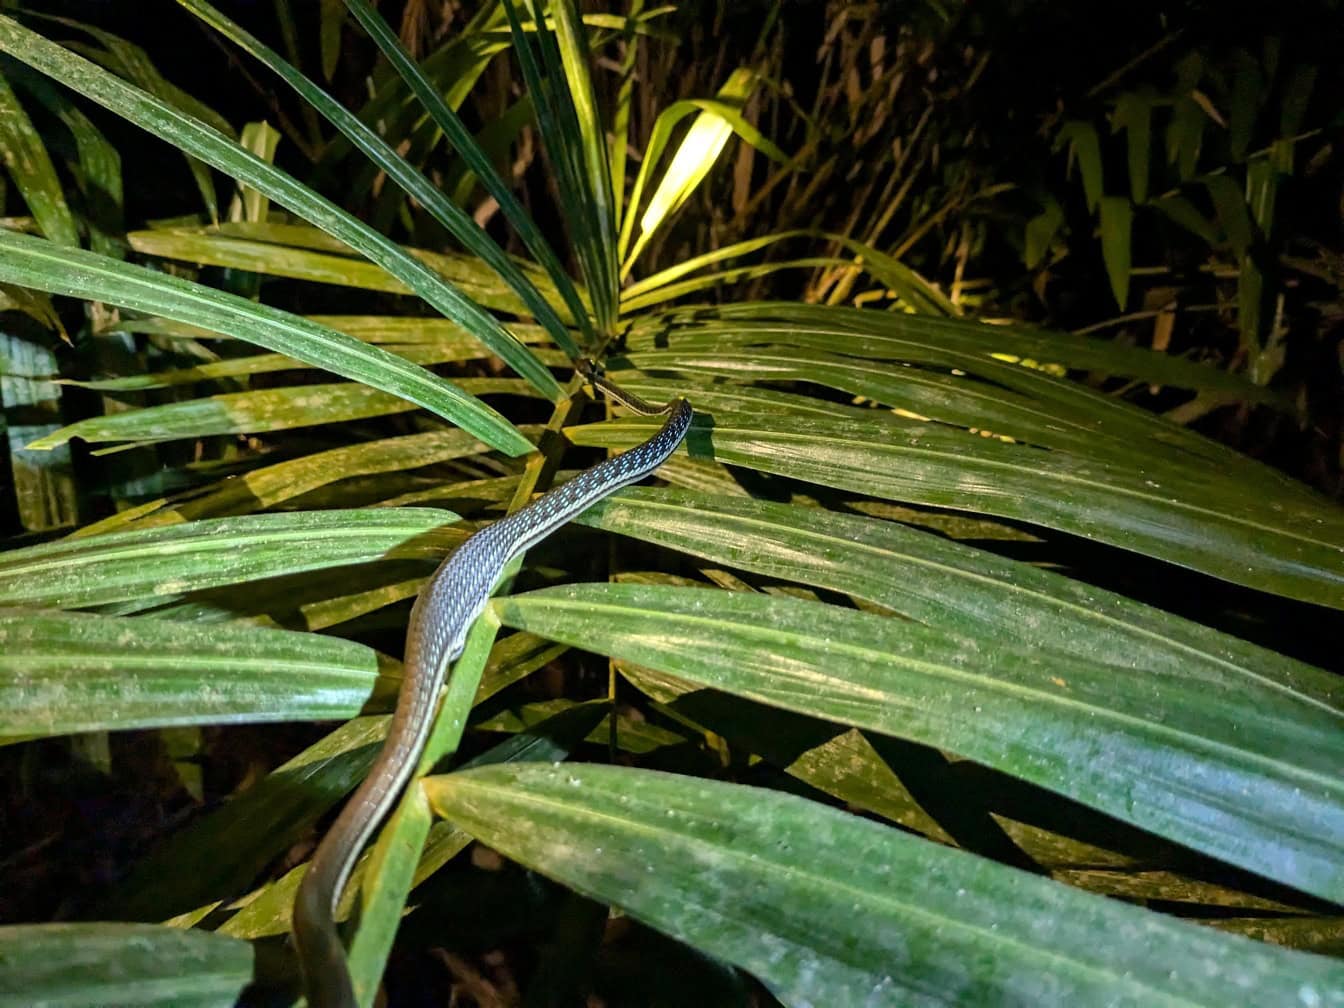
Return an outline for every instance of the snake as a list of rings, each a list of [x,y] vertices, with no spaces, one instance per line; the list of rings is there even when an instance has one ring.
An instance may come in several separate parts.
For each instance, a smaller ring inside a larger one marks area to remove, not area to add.
[[[404,791],[428,742],[439,695],[451,665],[462,652],[469,629],[485,607],[504,568],[513,559],[606,496],[651,474],[669,458],[687,434],[694,411],[683,396],[656,407],[602,377],[597,365],[584,359],[576,363],[580,374],[607,397],[645,416],[669,415],[653,437],[586,470],[516,512],[472,534],[442,562],[418,594],[408,622],[403,679],[388,732],[371,769],[320,842],[298,887],[293,907],[292,928],[308,1008],[358,1008],[344,949],[335,922],[338,904],[360,853]]]

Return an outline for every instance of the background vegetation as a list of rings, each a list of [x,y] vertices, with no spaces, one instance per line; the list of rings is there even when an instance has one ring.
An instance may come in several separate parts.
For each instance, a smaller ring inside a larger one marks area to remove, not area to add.
[[[326,815],[361,778],[385,729],[411,598],[446,550],[576,468],[647,437],[656,421],[614,416],[589,402],[569,363],[582,348],[647,399],[690,396],[698,422],[658,486],[625,490],[531,553],[501,590],[455,671],[430,763],[363,867],[350,957],[363,1000],[468,1004],[1344,1004],[1344,691],[1338,677],[1344,559],[1341,466],[1341,24],[1337,3],[1280,4],[1237,20],[1215,5],[764,3],[555,7],[541,23],[527,4],[91,4],[0,5],[0,388],[9,458],[0,571],[0,947],[0,1002],[228,1004],[292,991],[287,905]]]

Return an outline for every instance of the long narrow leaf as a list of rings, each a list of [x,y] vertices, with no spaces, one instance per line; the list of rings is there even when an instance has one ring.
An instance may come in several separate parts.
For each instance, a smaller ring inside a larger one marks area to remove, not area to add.
[[[242,626],[198,625],[72,613],[9,609],[0,612],[0,736],[51,734],[186,724],[215,724],[349,717],[367,700],[379,672],[377,655],[366,647],[334,637]]]
[[[614,904],[651,925],[752,972],[787,1005],[804,1006],[923,1004],[1105,1005],[1224,1008],[1227,1004],[1344,1004],[1344,968],[1334,962],[1224,935],[1091,895],[915,838],[837,810],[772,791],[619,767],[526,764],[483,768],[428,780],[426,787],[435,807],[491,846],[595,899]]]
[[[559,398],[559,386],[547,370],[488,313],[382,235],[210,127],[153,96],[130,85],[8,18],[0,15],[0,49],[226,173],[300,215],[382,266],[444,315],[462,325],[494,350],[510,367],[550,398]]]
[[[512,260],[474,219],[444,196],[442,192],[370,128],[272,50],[203,0],[178,0],[182,5],[250,53],[283,79],[308,103],[332,123],[409,195],[415,199],[471,253],[486,261],[515,291],[560,347],[571,357],[578,356],[578,348],[571,342],[567,329],[552,307]],[[351,9],[363,22],[365,14],[377,18],[371,11],[352,0]],[[483,154],[476,159],[489,163]]]
[[[1344,889],[1344,715],[1246,678],[1213,682],[1166,667],[1130,671],[1062,655],[979,645],[976,641],[889,618],[793,598],[659,586],[577,585],[494,600],[493,606],[503,623],[754,700],[945,749],[1073,798],[1152,832],[1323,898],[1340,900]]]
[[[434,374],[388,352],[283,311],[180,279],[77,249],[66,249],[44,240],[0,229],[0,280],[51,292],[123,306],[227,333],[382,390],[436,412],[503,451],[516,456],[531,451],[531,444],[500,414]]]
[[[534,17],[532,34],[524,31],[513,0],[502,0],[502,7],[508,19],[518,60],[538,117],[539,132],[553,168],[561,198],[559,208],[567,224],[574,249],[582,267],[599,334],[605,336],[613,333],[619,292],[614,215],[609,170],[601,134],[586,130],[576,105],[585,102],[592,106],[591,85],[583,61],[570,50],[563,58],[545,18]],[[572,70],[576,77],[566,76]]]
[[[296,386],[226,394],[113,413],[76,422],[33,441],[29,447],[45,449],[61,445],[76,437],[92,443],[123,441],[144,442],[234,434],[253,434],[397,414],[413,408],[404,399],[360,385],[341,383]],[[468,379],[459,382],[464,391],[476,394],[527,394],[534,391],[519,379]]]
[[[721,412],[694,425],[687,441],[691,455],[881,498],[994,515],[1046,526],[1181,565],[1236,583],[1331,607],[1344,609],[1344,515],[1336,508],[1287,487],[1271,494],[1272,483],[1258,489],[1256,499],[1238,499],[1234,480],[1179,481],[1180,494],[1168,491],[1164,479],[1149,479],[1135,471],[1064,451],[1048,451],[921,424],[778,417]],[[571,429],[570,437],[577,444],[629,447],[651,436],[652,423],[631,419]]]
[[[235,1004],[253,980],[255,969],[253,947],[240,940],[203,931],[156,925],[111,923],[65,923],[0,927],[0,1006],[7,1008],[99,1008],[111,1005],[135,1005],[141,1008],[226,1008]]]
[[[1344,684],[1339,677],[1214,630],[1035,566],[1004,558],[892,522],[812,508],[679,490],[631,487],[587,510],[579,523],[625,534],[738,568],[843,593],[882,605],[936,629],[978,640],[982,647],[1018,647],[1028,626],[1032,647],[1132,670],[1165,669],[1219,686],[1256,682],[1273,692],[1297,692],[1344,713]]]
[[[99,536],[86,536],[0,553],[0,606],[76,608],[159,595],[176,594],[286,574],[392,558],[437,558],[461,541],[462,534],[444,527],[458,518],[450,512],[424,508],[381,508],[332,512],[296,512],[217,519]]]
[[[499,204],[501,210],[538,262],[546,271],[585,337],[584,342],[590,345],[595,341],[587,311],[575,287],[549,243],[459,118],[409,56],[384,21],[365,0],[346,0],[347,6],[376,43],[400,76],[481,183]],[[555,342],[572,357],[578,349],[562,335]]]

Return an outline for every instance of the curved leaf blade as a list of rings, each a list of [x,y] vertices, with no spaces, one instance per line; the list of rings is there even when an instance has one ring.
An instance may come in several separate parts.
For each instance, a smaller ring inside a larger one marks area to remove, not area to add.
[[[326,328],[301,317],[173,277],[82,250],[62,248],[48,241],[0,229],[0,281],[85,299],[103,301],[226,333],[403,398],[445,417],[499,450],[515,455],[531,452],[532,446],[505,417],[440,377],[383,349]]]
[[[1338,963],[1225,935],[1080,892],[799,798],[761,789],[618,767],[533,764],[487,767],[429,779],[424,785],[436,808],[489,845],[593,898],[612,903],[659,929],[751,971],[786,1004],[797,1006],[924,1004],[1119,1005],[1221,1008],[1228,1003],[1344,1004],[1344,969]]]
[[[764,703],[946,749],[1069,797],[1160,835],[1329,900],[1344,896],[1344,715],[1253,681],[1212,683],[1166,667],[1128,671],[1047,652],[1029,653],[931,630],[927,627],[795,598],[644,585],[606,584],[549,589],[493,600],[494,612],[507,624]]]
[[[167,1008],[230,1008],[254,979],[254,950],[244,941],[203,931],[158,925],[111,923],[63,923],[0,927],[0,1004],[6,1008],[57,1006],[64,1008],[99,1008],[110,1005],[163,1006]]]
[[[473,254],[488,263],[513,289],[571,359],[579,354],[557,312],[505,252],[473,218],[445,197],[439,188],[390,147],[379,135],[281,57],[203,0],[178,0],[183,6],[244,49],[288,83],[309,105],[317,110],[365,155],[423,207]],[[389,36],[386,25],[369,8],[351,4],[352,13],[364,23],[372,17]],[[490,163],[482,154],[476,160]]]
[[[1293,488],[1257,487],[1254,499],[1239,497],[1246,485],[1227,478],[1169,479],[1165,471],[1153,480],[1141,472],[1064,451],[1048,451],[923,424],[853,422],[800,416],[782,417],[724,412],[697,420],[686,440],[690,455],[882,498],[1011,518],[1056,529],[1174,563],[1236,583],[1335,608],[1344,608],[1344,512]],[[652,433],[652,422],[627,419],[570,429],[574,444],[628,447],[645,440]]]
[[[576,520],[582,524],[635,537],[733,567],[843,593],[879,604],[932,628],[979,640],[986,647],[1019,647],[1027,627],[1032,647],[1132,669],[1164,668],[1216,684],[1245,681],[1313,698],[1344,713],[1344,683],[1335,675],[1100,588],[893,522],[793,505],[682,490],[632,486],[596,504]]]
[[[0,736],[42,735],[176,725],[259,722],[350,717],[363,706],[380,673],[378,655],[361,644],[322,635],[233,625],[193,624],[48,611],[0,609]]]
[[[464,533],[443,527],[458,520],[454,513],[428,508],[378,508],[322,512],[292,512],[214,519],[169,526],[74,538],[0,553],[0,605],[69,609],[162,595],[173,595],[281,575],[394,558],[438,559],[464,538]]]
[[[303,217],[387,270],[441,313],[468,329],[548,398],[559,399],[562,390],[552,375],[525,347],[484,310],[390,240],[196,118],[123,81],[99,67],[0,14],[0,50],[51,77],[252,188]]]

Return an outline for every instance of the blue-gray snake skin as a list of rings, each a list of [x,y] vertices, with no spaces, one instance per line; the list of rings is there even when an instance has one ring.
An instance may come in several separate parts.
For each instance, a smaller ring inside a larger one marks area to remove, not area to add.
[[[357,858],[378,825],[395,804],[425,750],[438,699],[451,663],[461,654],[470,627],[483,610],[502,571],[511,560],[604,497],[651,474],[674,452],[689,430],[693,410],[685,399],[677,399],[660,410],[590,374],[591,382],[612,397],[646,415],[671,414],[658,432],[648,441],[592,467],[513,514],[473,534],[439,566],[415,601],[408,626],[403,683],[388,734],[371,770],[323,838],[298,889],[293,910],[293,930],[309,1008],[358,1008],[335,918],[336,908]]]

